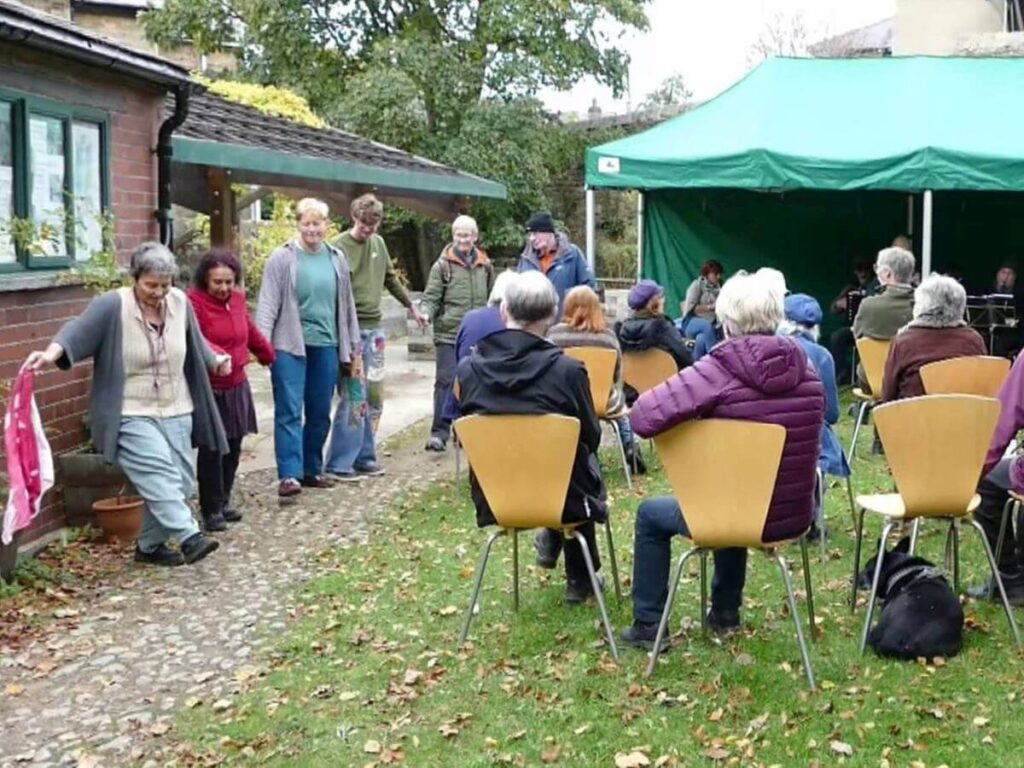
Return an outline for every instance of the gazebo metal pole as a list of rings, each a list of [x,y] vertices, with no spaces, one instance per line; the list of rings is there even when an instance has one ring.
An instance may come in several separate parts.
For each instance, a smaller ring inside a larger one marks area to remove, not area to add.
[[[932,232],[933,210],[933,194],[931,190],[925,190],[923,196],[922,254],[921,275],[922,279],[930,275],[932,263]]]
[[[914,205],[915,197],[913,193],[907,194],[907,223],[906,232],[907,236],[913,238],[914,234]]]
[[[585,187],[586,214],[586,252],[587,262],[592,274],[594,274],[596,265],[595,240],[595,194],[593,188]]]
[[[638,191],[637,208],[637,270],[636,277],[638,281],[642,278],[643,268],[644,226],[645,193],[642,191]]]

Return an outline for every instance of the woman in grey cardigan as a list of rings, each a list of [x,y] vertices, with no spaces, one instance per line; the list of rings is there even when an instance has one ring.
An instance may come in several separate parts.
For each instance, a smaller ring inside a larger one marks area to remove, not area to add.
[[[202,536],[186,502],[196,486],[192,450],[194,444],[226,453],[228,446],[213,397],[207,371],[226,376],[230,371],[230,356],[215,354],[203,339],[186,294],[170,285],[178,269],[171,251],[157,242],[142,243],[132,254],[130,268],[133,284],[96,296],[81,316],[66,323],[44,351],[31,352],[24,365],[37,370],[51,363],[64,370],[88,358],[94,361],[89,410],[92,441],[110,463],[118,463],[146,502],[135,554],[137,562],[169,566],[196,562],[217,549],[218,543]],[[170,549],[165,543],[172,538],[180,542],[180,551]]]

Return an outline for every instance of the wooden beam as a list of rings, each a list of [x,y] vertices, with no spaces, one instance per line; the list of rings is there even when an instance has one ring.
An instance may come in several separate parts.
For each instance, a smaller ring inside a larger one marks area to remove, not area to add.
[[[210,239],[212,247],[233,249],[234,245],[235,234],[234,225],[234,198],[231,186],[231,176],[229,171],[222,168],[210,167],[207,171],[207,184],[209,203],[210,229]]]

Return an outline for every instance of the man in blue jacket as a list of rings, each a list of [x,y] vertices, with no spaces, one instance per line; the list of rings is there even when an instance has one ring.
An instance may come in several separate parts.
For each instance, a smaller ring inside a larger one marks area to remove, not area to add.
[[[539,212],[532,215],[527,223],[528,241],[518,263],[517,272],[539,271],[546,276],[555,288],[558,298],[558,318],[561,318],[565,295],[575,286],[585,285],[597,290],[597,285],[581,249],[569,241],[566,233],[556,233],[554,221],[549,212]]]

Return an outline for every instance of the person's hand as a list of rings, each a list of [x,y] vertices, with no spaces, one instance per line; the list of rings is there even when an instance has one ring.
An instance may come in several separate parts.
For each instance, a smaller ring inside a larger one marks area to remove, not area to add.
[[[22,370],[29,369],[36,371],[40,370],[48,365],[53,365],[59,357],[62,351],[58,345],[52,344],[45,350],[39,350],[31,352],[27,357],[22,366]]]
[[[230,376],[232,369],[231,357],[228,355],[216,355],[216,366],[214,372],[216,376]]]
[[[350,376],[353,378],[363,378],[363,363],[361,358],[358,354],[354,354],[350,366]]]
[[[429,324],[429,320],[420,310],[416,305],[412,305],[410,309],[414,320],[421,328],[425,327]]]

